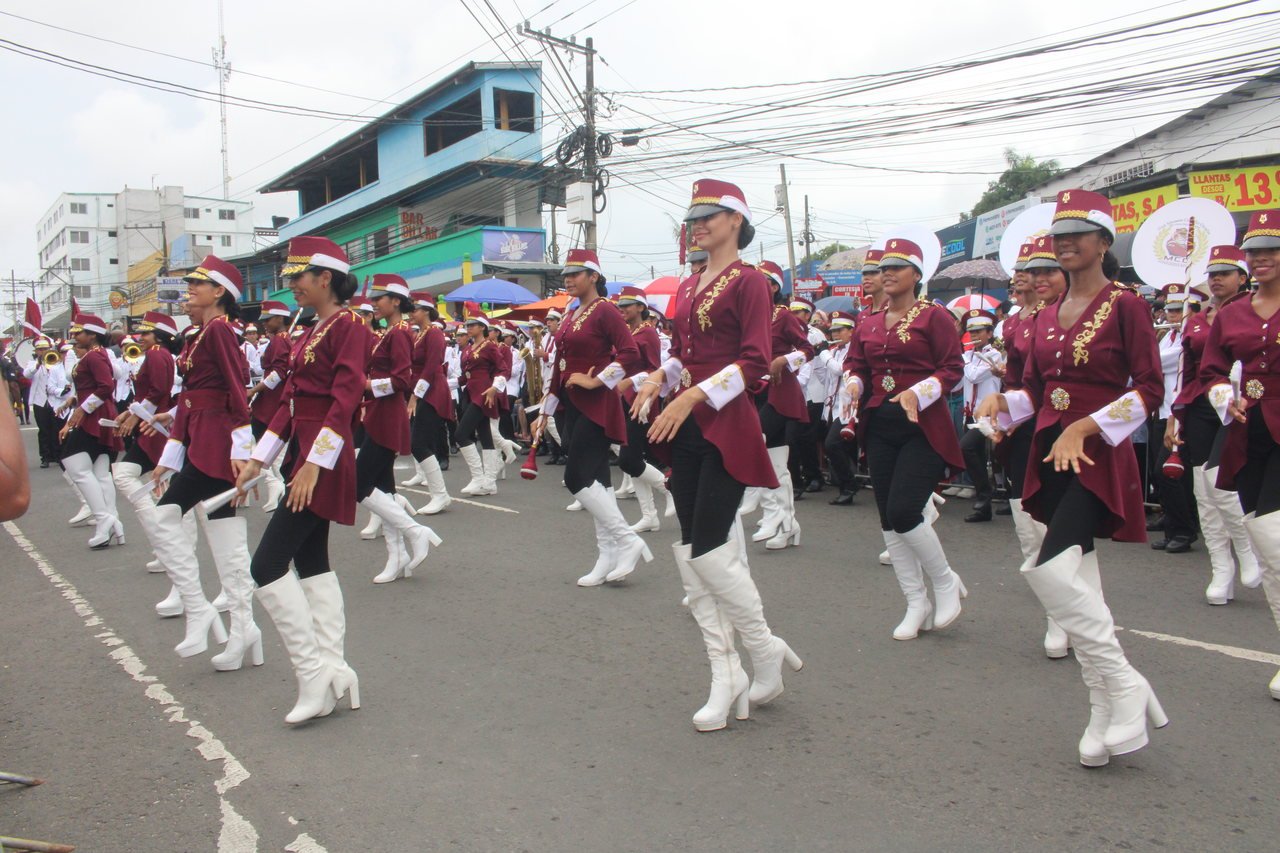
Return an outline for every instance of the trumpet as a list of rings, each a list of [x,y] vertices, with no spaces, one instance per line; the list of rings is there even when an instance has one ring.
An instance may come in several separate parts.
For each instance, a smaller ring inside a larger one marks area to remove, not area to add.
[[[122,349],[122,356],[125,361],[131,363],[135,363],[143,357],[144,351],[142,347],[135,343],[128,343]]]
[[[56,350],[50,349],[41,356],[41,362],[46,367],[53,367],[59,365],[62,361],[62,355]]]

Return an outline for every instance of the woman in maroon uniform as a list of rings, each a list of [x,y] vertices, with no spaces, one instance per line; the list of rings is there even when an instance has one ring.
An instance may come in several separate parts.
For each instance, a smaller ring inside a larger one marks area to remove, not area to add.
[[[290,240],[288,259],[282,273],[288,280],[298,306],[313,308],[317,321],[296,343],[282,403],[239,477],[241,489],[287,448],[288,492],[269,522],[252,559],[252,576],[258,587],[257,597],[274,621],[290,657],[299,686],[298,699],[285,722],[296,723],[331,713],[339,699],[349,692],[351,708],[360,707],[358,677],[345,661],[345,618],[343,598],[338,578],[331,570],[328,549],[330,523],[353,525],[356,510],[357,466],[353,445],[353,423],[367,386],[368,367],[376,338],[356,313],[344,306],[356,288],[345,253],[327,238],[309,237]]]
[[[124,448],[113,426],[102,425],[101,420],[113,420],[117,413],[113,397],[116,385],[111,360],[107,353],[108,338],[106,324],[95,315],[80,314],[74,318],[70,333],[84,353],[72,368],[71,373],[77,404],[60,432],[62,463],[68,476],[80,492],[93,515],[95,531],[88,544],[91,549],[102,549],[113,543],[124,544],[124,531],[117,514],[116,493],[110,470],[116,454]]]
[[[754,382],[752,390],[757,391],[760,419],[768,453],[779,485],[776,489],[757,493],[764,512],[758,528],[752,536],[753,541],[765,541],[767,548],[775,550],[799,544],[801,531],[794,514],[794,494],[788,461],[790,448],[797,436],[799,425],[809,423],[805,396],[794,373],[815,354],[804,323],[790,310],[782,293],[784,271],[773,261],[762,261],[758,268],[768,276],[772,290],[771,339],[771,358],[767,375]],[[806,302],[800,304],[812,311],[812,305]]]
[[[455,420],[453,401],[445,370],[446,340],[442,329],[437,322],[439,314],[434,296],[428,292],[413,293],[414,305],[413,320],[421,327],[413,345],[413,387],[408,409],[412,419],[412,453],[415,461],[416,475],[405,482],[406,486],[425,484],[431,500],[419,510],[418,514],[433,515],[446,510],[451,503],[437,453],[445,435],[445,423]]]
[[[253,446],[246,392],[248,368],[232,323],[237,318],[242,276],[234,266],[210,254],[188,277],[187,312],[201,328],[187,343],[177,365],[183,379],[183,389],[170,435],[152,476],[161,485],[169,473],[174,475],[156,509],[156,551],[181,597],[186,617],[186,635],[175,651],[185,658],[206,650],[210,629],[218,642],[226,638],[216,610],[205,598],[200,582],[194,541],[181,519],[199,503],[231,489]],[[231,614],[231,638],[223,652],[212,658],[216,670],[239,669],[247,651],[255,665],[261,664],[261,636],[252,616],[252,587],[248,572],[247,524],[236,516],[234,504],[228,504],[209,514],[205,530]]]
[[[1241,584],[1254,589],[1263,581],[1247,532],[1238,495],[1234,491],[1217,487],[1219,461],[1226,432],[1209,400],[1199,369],[1212,326],[1218,311],[1247,287],[1249,275],[1244,252],[1233,245],[1212,246],[1207,270],[1212,299],[1204,309],[1189,316],[1183,328],[1181,385],[1173,405],[1173,415],[1166,429],[1165,444],[1169,449],[1180,448],[1181,458],[1191,477],[1201,529],[1212,568],[1211,581],[1204,594],[1210,605],[1224,605],[1234,598],[1234,584],[1238,565]]]
[[[946,470],[962,470],[965,464],[947,405],[937,406],[961,379],[963,367],[960,342],[953,316],[944,308],[917,297],[924,273],[923,252],[915,242],[901,238],[890,238],[879,261],[880,282],[887,300],[884,310],[868,318],[856,331],[843,363],[850,402],[849,417],[858,420],[858,436],[865,449],[884,539],[899,583],[908,604],[907,613],[892,634],[896,640],[916,639],[920,630],[942,629],[953,623],[960,614],[965,585],[949,565],[940,540],[923,513]],[[926,574],[933,586],[934,604],[930,605],[925,585]]]
[[[178,349],[176,324],[173,317],[159,312],[147,312],[136,328],[144,351],[142,361],[134,378],[134,399],[127,412],[119,418],[119,436],[131,435],[143,420],[143,415],[152,420],[158,412],[167,413],[172,406],[172,392],[176,375],[174,352]],[[134,507],[140,525],[154,550],[157,536],[155,521],[156,504],[149,480],[142,480],[158,463],[165,445],[165,437],[152,430],[145,433],[139,433],[121,460],[112,466],[112,474],[116,487]],[[165,571],[162,563],[155,561],[153,571]]]
[[[1261,566],[1262,584],[1276,623],[1280,626],[1280,406],[1280,210],[1254,213],[1241,247],[1258,291],[1230,302],[1218,311],[1205,348],[1201,377],[1211,402],[1227,426],[1216,487],[1237,490],[1249,535]],[[1280,672],[1269,684],[1271,696],[1280,701]]]
[[[633,336],[616,305],[606,299],[606,282],[595,251],[576,249],[568,252],[563,280],[569,296],[580,302],[564,319],[555,343],[560,359],[555,363],[535,432],[540,436],[547,419],[563,408],[563,437],[568,456],[564,474],[565,486],[593,518],[599,557],[591,571],[577,580],[579,586],[587,587],[620,580],[633,572],[640,559],[653,560],[648,547],[626,521],[619,508],[612,488],[609,460],[609,443],[627,444],[626,418],[616,388],[625,378],[640,372],[640,353]]]
[[[249,393],[251,408],[251,426],[255,440],[260,438],[279,406],[289,366],[290,342],[286,327],[292,312],[283,302],[267,300],[261,304],[261,324],[268,341],[261,357],[262,379]],[[286,489],[277,466],[265,468],[263,474],[267,495],[262,508],[266,513],[276,509]]]
[[[376,274],[373,278],[371,297],[377,316],[386,322],[386,329],[379,333],[373,346],[366,389],[363,424],[364,436],[357,457],[357,500],[380,519],[388,556],[384,569],[373,578],[375,583],[387,583],[409,575],[426,559],[430,546],[440,544],[440,540],[430,528],[418,524],[408,510],[395,497],[394,466],[397,456],[412,452],[407,401],[412,382],[413,334],[403,316],[413,309],[408,286],[401,276],[393,274]]]
[[[665,475],[647,460],[649,449],[646,424],[642,424],[628,413],[638,390],[636,380],[623,381],[619,387],[627,420],[627,439],[619,454],[619,468],[633,479],[637,501],[642,509],[642,518],[630,527],[637,532],[657,531],[661,528],[654,495],[656,490],[666,493]],[[626,286],[619,294],[617,304],[631,332],[637,348],[642,374],[636,374],[641,379],[661,365],[661,341],[653,324],[649,321],[651,313],[641,288]],[[674,503],[668,495],[665,513],[667,517],[675,517]]]
[[[803,663],[784,640],[774,635],[764,617],[762,600],[751,576],[737,512],[745,487],[777,488],[778,483],[764,445],[758,415],[745,389],[770,371],[770,289],[766,276],[738,258],[755,234],[742,190],[723,181],[701,180],[693,185],[692,201],[686,217],[695,244],[710,253],[706,268],[680,284],[668,313],[674,323],[670,356],[661,368],[644,378],[631,413],[644,421],[657,397],[674,388],[675,395],[651,424],[649,438],[656,446],[669,442],[672,472],[669,485],[681,527],[681,541],[672,547],[691,612],[700,627],[713,673],[708,701],[692,718],[697,731],[724,729],[731,707],[739,719],[747,719],[750,701],[765,705],[783,692],[782,664],[798,670]],[[739,633],[752,659],[754,678],[749,686],[733,640]]]
[[[496,482],[499,462],[490,422],[499,415],[498,398],[505,394],[506,382],[509,377],[499,347],[488,339],[489,319],[481,313],[467,318],[465,327],[470,339],[461,356],[463,407],[455,434],[459,450],[471,473],[471,481],[460,490],[462,494],[477,496],[497,494]]]
[[[1128,661],[1116,637],[1112,615],[1103,597],[1094,541],[1099,536],[1130,542],[1147,542],[1141,480],[1129,436],[1160,406],[1164,391],[1156,340],[1149,310],[1142,299],[1110,279],[1119,270],[1110,249],[1116,234],[1109,200],[1095,193],[1070,189],[1059,194],[1051,228],[1055,256],[1068,278],[1068,289],[1060,300],[1043,308],[1037,316],[1019,390],[985,400],[979,413],[1006,425],[1036,418],[1032,451],[1023,492],[1023,508],[1048,527],[1038,556],[1023,563],[1022,572],[1051,618],[1066,632],[1090,691],[1091,720],[1078,746],[1081,765],[1104,766],[1111,756],[1135,751],[1148,743],[1147,721],[1160,728],[1168,722],[1148,682]]]

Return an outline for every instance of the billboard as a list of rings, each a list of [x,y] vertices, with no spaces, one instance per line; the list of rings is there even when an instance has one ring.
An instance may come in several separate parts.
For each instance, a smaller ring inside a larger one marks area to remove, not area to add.
[[[1232,211],[1249,211],[1271,209],[1280,204],[1280,163],[1239,169],[1219,169],[1191,172],[1188,176],[1189,193],[1192,197],[1207,198],[1217,202]]]
[[[483,259],[487,261],[502,262],[542,262],[545,257],[545,235],[543,231],[525,230],[513,230],[486,228],[483,233]]]
[[[981,215],[977,217],[973,250],[970,257],[977,258],[994,254],[999,251],[1000,240],[1006,228],[1019,214],[1040,203],[1038,198],[1029,197]]]

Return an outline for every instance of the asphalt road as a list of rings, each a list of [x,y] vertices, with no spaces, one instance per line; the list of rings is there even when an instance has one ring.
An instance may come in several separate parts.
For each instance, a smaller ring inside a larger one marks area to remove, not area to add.
[[[590,519],[563,509],[570,499],[550,466],[535,483],[518,480],[514,464],[497,497],[455,507],[430,522],[445,541],[413,579],[379,587],[369,582],[385,559],[381,541],[361,542],[352,529],[335,527],[331,545],[348,604],[348,660],[359,671],[364,707],[294,728],[282,722],[295,697],[293,676],[273,625],[258,611],[267,641],[265,667],[216,674],[205,656],[178,659],[181,620],[160,620],[151,608],[169,589],[165,576],[146,573],[144,537],[130,514],[128,545],[89,553],[88,531],[65,526],[74,506],[57,471],[35,469],[32,510],[0,535],[0,769],[45,777],[42,788],[0,787],[0,831],[103,851],[610,850],[1276,850],[1280,831],[1280,704],[1267,697],[1280,643],[1260,590],[1240,590],[1235,604],[1214,609],[1202,601],[1209,568],[1203,551],[1168,557],[1134,545],[1101,547],[1106,590],[1130,657],[1155,686],[1173,722],[1145,749],[1092,772],[1077,765],[1074,746],[1088,718],[1087,696],[1074,660],[1048,661],[1041,652],[1042,613],[1017,571],[1017,546],[1009,519],[967,526],[956,500],[946,506],[937,528],[971,595],[956,626],[909,643],[889,637],[905,606],[890,570],[876,564],[881,540],[867,491],[853,508],[832,508],[818,495],[799,503],[804,545],[774,554],[754,545],[751,561],[771,625],[807,662],[776,702],[718,733],[697,734],[689,719],[705,698],[709,674],[697,629],[679,604],[682,591],[669,553],[673,530],[647,535],[657,558],[618,587],[578,589],[573,581],[595,560]],[[246,511],[255,543],[266,517],[254,507]],[[215,571],[201,544],[206,589],[216,593]],[[454,492],[466,479],[460,461],[446,476]]]

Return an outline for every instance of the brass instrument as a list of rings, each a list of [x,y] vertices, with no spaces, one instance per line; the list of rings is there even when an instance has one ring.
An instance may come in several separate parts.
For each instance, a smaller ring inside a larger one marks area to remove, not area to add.
[[[139,344],[133,343],[128,343],[122,349],[122,356],[125,361],[131,363],[135,363],[142,359],[144,354],[144,350]]]
[[[53,367],[62,363],[62,355],[56,350],[50,349],[41,356],[41,362],[46,367]]]
[[[521,354],[525,362],[526,368],[526,379],[528,394],[529,406],[533,407],[541,404],[544,394],[541,364],[534,351],[541,348],[542,329],[535,326],[531,331],[531,342],[523,349]]]

